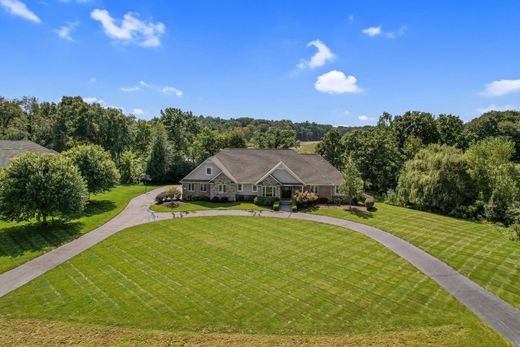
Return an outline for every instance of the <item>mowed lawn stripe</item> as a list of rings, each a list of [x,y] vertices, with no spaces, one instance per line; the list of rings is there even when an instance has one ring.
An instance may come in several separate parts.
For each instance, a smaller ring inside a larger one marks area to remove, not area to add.
[[[370,225],[391,233],[421,248],[454,268],[479,284],[519,308],[520,305],[520,244],[509,240],[504,233],[504,229],[496,225],[473,222],[425,212],[380,203],[376,205],[379,210],[361,215],[334,208],[321,208],[309,212],[317,214],[346,219],[352,221]]]
[[[486,341],[490,344],[502,344],[503,340],[436,284],[394,253],[361,234],[336,226],[300,220],[248,217],[199,217],[171,220],[141,225],[122,231],[24,286],[0,299],[0,319],[48,319],[93,324],[164,330],[287,335],[293,334],[316,335],[336,335],[437,328],[453,325],[461,330],[461,341]]]

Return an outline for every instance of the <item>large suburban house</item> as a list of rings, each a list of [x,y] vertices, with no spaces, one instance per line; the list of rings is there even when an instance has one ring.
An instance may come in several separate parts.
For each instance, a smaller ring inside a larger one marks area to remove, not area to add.
[[[342,180],[342,174],[326,160],[318,154],[301,154],[289,149],[224,149],[207,159],[181,180],[183,197],[185,199],[195,196],[213,199],[213,197],[227,197],[231,202],[256,196],[277,197],[284,199],[291,199],[297,191],[310,191],[316,193],[319,197],[330,199],[336,195],[340,195],[338,188]]]
[[[0,140],[0,169],[7,167],[10,161],[14,158],[26,152],[47,153],[51,153],[56,154],[57,152],[53,150],[49,149],[30,141],[22,140]]]

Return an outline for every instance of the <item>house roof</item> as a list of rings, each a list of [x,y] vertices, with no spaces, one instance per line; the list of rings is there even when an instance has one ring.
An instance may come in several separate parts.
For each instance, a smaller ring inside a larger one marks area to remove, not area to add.
[[[0,169],[7,167],[10,161],[15,157],[23,153],[28,152],[53,153],[58,153],[53,150],[49,149],[30,141],[23,140],[19,141],[5,140],[0,140]]]
[[[281,162],[301,180],[306,184],[319,185],[336,185],[340,183],[342,179],[341,173],[327,161],[317,154],[302,154],[290,149],[223,149],[209,159],[216,159],[218,163],[225,167],[236,181],[242,183],[255,183]],[[276,169],[273,173],[288,183],[295,183],[299,181],[292,176],[290,172],[282,173]]]

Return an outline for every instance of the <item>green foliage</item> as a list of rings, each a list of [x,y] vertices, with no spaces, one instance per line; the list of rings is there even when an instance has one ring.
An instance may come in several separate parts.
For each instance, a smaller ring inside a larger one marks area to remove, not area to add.
[[[305,191],[301,192],[298,192],[294,195],[293,200],[295,201],[298,208],[304,208],[313,205],[318,202],[318,196],[314,193],[312,192]]]
[[[119,168],[120,176],[120,180],[122,184],[135,184],[139,182],[143,173],[143,162],[137,156],[134,152],[130,151],[126,151],[121,154]]]
[[[450,114],[440,114],[435,120],[437,128],[439,135],[439,143],[451,146],[462,147],[464,146],[464,124],[462,120],[458,117]]]
[[[514,224],[509,227],[509,238],[513,241],[515,241],[520,242],[520,224]]]
[[[270,148],[279,149],[277,148],[285,149],[297,146],[298,142],[296,138],[296,134],[295,130],[289,127],[270,127],[265,133],[259,132],[255,135],[254,142],[258,148]]]
[[[36,218],[46,224],[48,216],[59,217],[65,219],[83,211],[87,198],[87,186],[78,169],[70,159],[58,155],[46,154],[25,153],[14,159],[8,167],[0,172],[0,219],[7,221],[25,221]]]
[[[154,132],[154,137],[149,155],[147,160],[145,173],[149,176],[152,182],[167,182],[169,179],[168,174],[171,155],[166,132],[162,125],[157,125]]]
[[[414,159],[407,162],[399,179],[397,191],[399,200],[408,205],[423,209],[446,213],[454,213],[457,208],[470,205],[476,196],[472,179],[467,173],[468,165],[461,151],[453,147],[442,145],[431,145],[418,152]]]
[[[291,211],[293,212],[297,212],[298,208],[297,204],[295,200],[292,200],[291,205]]]
[[[269,207],[273,206],[274,202],[279,201],[281,200],[277,197],[268,197],[258,196],[254,198],[254,204],[260,206],[264,206]]]
[[[172,149],[174,152],[187,153],[191,143],[192,143],[193,139],[200,131],[201,125],[198,119],[190,112],[185,112],[176,108],[168,108],[161,110],[160,120],[166,130],[168,138],[172,145]]]
[[[343,163],[345,148],[345,144],[341,140],[342,136],[337,128],[333,128],[324,136],[321,142],[317,144],[316,152],[338,169],[340,169]]]
[[[196,137],[191,147],[191,156],[195,161],[196,163],[200,163],[217,153],[220,149],[224,147],[223,144],[224,144],[222,140],[215,131],[213,131],[208,128],[204,128],[200,134]]]
[[[440,136],[434,117],[431,113],[414,111],[409,111],[400,116],[395,116],[392,122],[392,128],[395,133],[399,146],[399,148],[403,148],[406,139],[413,136],[421,140],[422,143],[426,145],[434,143],[438,143]]]
[[[239,130],[233,130],[225,133],[223,137],[223,143],[222,147],[227,148],[246,148],[247,146],[246,140],[243,132]]]
[[[398,196],[396,192],[392,189],[389,189],[385,195],[385,202],[390,205],[398,206],[400,205]]]
[[[356,130],[346,133],[342,139],[345,151],[344,153],[351,158],[360,172],[365,184],[365,188],[369,191],[373,191],[383,193],[396,186],[399,172],[402,166],[402,158],[396,141],[390,129],[383,127],[378,127],[366,129]]]
[[[64,156],[70,158],[73,163],[78,167],[81,175],[87,184],[88,192],[96,194],[113,188],[119,181],[119,173],[113,161],[111,160],[110,155],[99,146],[95,145],[80,145],[69,150],[63,153]]]
[[[279,211],[280,209],[280,201],[275,201],[273,204],[273,210],[275,211]]]
[[[342,172],[343,180],[339,187],[339,191],[345,195],[351,206],[353,201],[353,200],[357,198],[363,191],[364,182],[358,169],[352,158],[348,157],[344,165]]]

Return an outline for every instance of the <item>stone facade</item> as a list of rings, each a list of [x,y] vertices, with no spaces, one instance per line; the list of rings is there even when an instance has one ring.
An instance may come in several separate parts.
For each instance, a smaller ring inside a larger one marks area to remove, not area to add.
[[[233,181],[223,174],[221,174],[215,178],[210,186],[210,198],[217,196],[221,198],[226,197],[231,201],[236,201],[237,189],[237,185]],[[218,188],[220,184],[224,184],[226,187],[225,193],[219,193]]]
[[[280,184],[270,175],[263,180],[263,181],[258,184],[258,195],[262,196],[262,187],[276,187],[275,190],[275,195],[276,197],[280,197],[280,190],[279,188]]]

